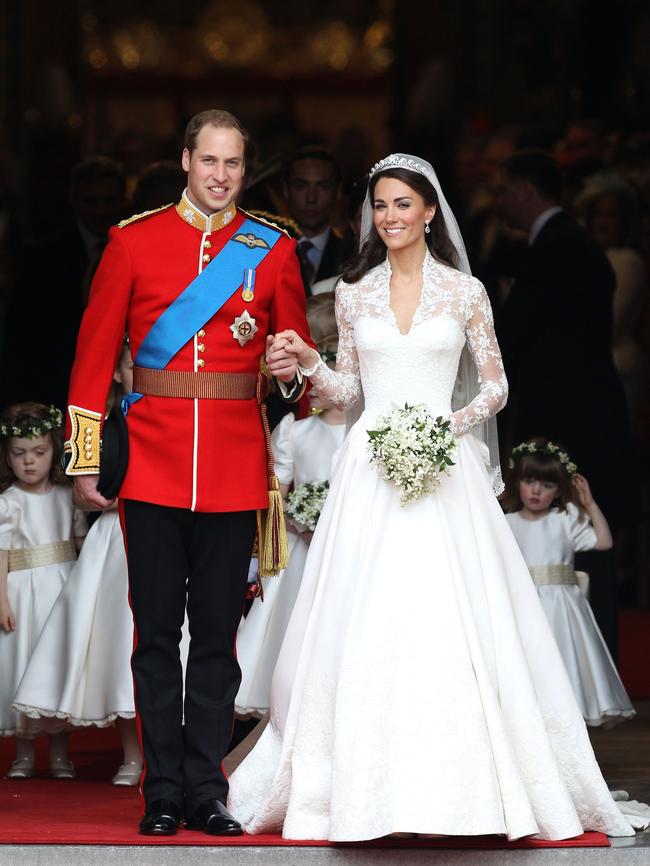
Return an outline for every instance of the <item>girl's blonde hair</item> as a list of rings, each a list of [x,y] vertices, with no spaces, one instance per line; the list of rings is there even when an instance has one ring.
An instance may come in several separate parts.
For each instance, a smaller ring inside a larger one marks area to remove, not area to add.
[[[51,426],[49,430],[43,427],[45,422],[51,422],[53,409],[48,405],[30,401],[15,404],[6,409],[2,416],[2,424],[8,428],[24,428],[35,427],[43,431],[42,435],[49,435],[53,446],[52,465],[50,471],[50,481],[55,484],[68,484],[69,480],[65,474],[61,464],[61,456],[63,451],[64,433],[62,426]],[[9,452],[8,448],[10,439],[15,437],[3,434],[0,438],[0,492],[6,490],[15,480],[15,476],[9,465]],[[25,438],[33,438],[28,434]]]

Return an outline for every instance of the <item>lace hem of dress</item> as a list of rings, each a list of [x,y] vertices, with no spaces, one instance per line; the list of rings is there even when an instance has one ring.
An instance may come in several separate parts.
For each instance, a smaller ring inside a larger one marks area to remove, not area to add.
[[[91,720],[76,718],[70,714],[59,711],[51,711],[25,705],[21,704],[13,704],[12,707],[15,711],[24,715],[30,722],[39,720],[48,721],[60,721],[75,727],[98,727],[103,728],[112,725],[118,718],[131,719],[137,718],[135,712],[131,711],[118,711],[111,713],[100,719],[95,719]],[[20,724],[16,727],[20,730]],[[2,731],[0,735],[5,735]]]

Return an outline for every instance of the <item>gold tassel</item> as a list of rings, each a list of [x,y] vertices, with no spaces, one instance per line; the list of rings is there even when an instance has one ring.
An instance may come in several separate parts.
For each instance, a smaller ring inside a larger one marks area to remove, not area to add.
[[[271,479],[269,494],[269,504],[264,528],[260,542],[259,572],[261,576],[275,576],[288,565],[288,544],[282,499],[277,478],[274,474]]]

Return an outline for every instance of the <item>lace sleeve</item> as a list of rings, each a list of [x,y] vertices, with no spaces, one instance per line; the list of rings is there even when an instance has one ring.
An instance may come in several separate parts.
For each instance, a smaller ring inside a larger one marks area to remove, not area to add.
[[[508,386],[500,351],[495,333],[491,306],[484,287],[480,282],[473,280],[474,292],[469,300],[467,321],[465,331],[468,345],[477,368],[480,388],[479,392],[467,406],[453,413],[450,418],[452,433],[459,435],[466,433],[474,426],[488,419],[503,408],[507,400]]]
[[[336,316],[339,340],[335,371],[331,369],[321,360],[310,370],[303,371],[311,380],[323,396],[335,403],[339,409],[348,409],[357,402],[361,394],[361,386],[358,356],[354,340],[354,330],[351,321],[351,313],[354,303],[354,287],[340,281],[338,285],[336,295]]]

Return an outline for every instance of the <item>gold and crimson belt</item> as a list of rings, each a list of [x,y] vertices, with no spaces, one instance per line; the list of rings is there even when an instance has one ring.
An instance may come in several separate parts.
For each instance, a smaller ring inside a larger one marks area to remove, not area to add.
[[[265,401],[268,391],[268,378],[262,373],[234,373],[211,371],[202,372],[162,370],[133,366],[133,391],[148,396],[193,399],[256,400],[258,406],[265,442],[269,504],[265,530],[263,531],[260,511],[258,511],[258,536],[260,540],[260,562],[265,574],[276,574],[287,565],[288,557],[287,541],[278,480],[275,474],[271,437]],[[258,592],[262,594],[261,582],[258,582]]]
[[[40,545],[19,549],[13,549],[8,551],[8,571],[10,572],[36,568],[59,563],[76,560],[77,552],[74,541],[69,540]]]
[[[258,374],[252,373],[230,373],[210,371],[203,372],[159,370],[136,366],[133,369],[133,391],[149,396],[192,399],[212,399],[243,400],[252,399],[257,396]]]

